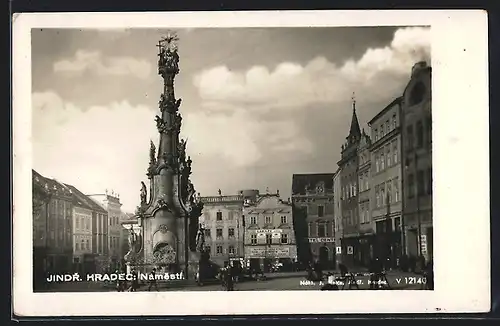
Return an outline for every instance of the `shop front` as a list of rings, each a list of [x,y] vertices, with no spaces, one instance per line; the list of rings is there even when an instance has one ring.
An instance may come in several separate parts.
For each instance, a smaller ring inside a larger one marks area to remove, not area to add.
[[[336,253],[335,244],[335,239],[332,237],[309,237],[308,240],[312,255],[321,265],[325,269],[335,268]]]
[[[295,245],[258,245],[256,246],[247,246],[245,249],[245,258],[247,266],[255,270],[261,270],[268,273],[275,265],[286,266],[293,265],[297,259],[297,250]]]

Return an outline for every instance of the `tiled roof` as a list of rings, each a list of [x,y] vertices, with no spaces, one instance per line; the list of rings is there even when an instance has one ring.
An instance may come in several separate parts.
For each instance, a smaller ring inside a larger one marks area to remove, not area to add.
[[[292,194],[306,194],[306,189],[309,185],[314,192],[317,183],[324,182],[325,192],[331,192],[333,189],[333,180],[335,173],[320,173],[316,174],[294,174],[292,177]]]
[[[101,213],[106,213],[107,215],[107,211],[102,207],[96,203],[90,198],[88,197],[79,190],[74,186],[73,185],[65,184],[65,185],[71,189],[74,195],[79,201],[84,202],[86,206],[90,209]]]

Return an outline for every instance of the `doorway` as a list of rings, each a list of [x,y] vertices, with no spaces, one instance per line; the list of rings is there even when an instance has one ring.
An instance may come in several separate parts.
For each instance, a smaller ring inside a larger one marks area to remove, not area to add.
[[[319,259],[320,263],[323,267],[324,268],[328,266],[329,260],[329,251],[327,247],[325,246],[324,246],[320,248],[319,253]]]

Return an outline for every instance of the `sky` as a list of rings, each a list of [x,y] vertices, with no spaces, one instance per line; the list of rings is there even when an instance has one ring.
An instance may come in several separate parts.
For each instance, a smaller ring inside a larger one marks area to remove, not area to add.
[[[336,171],[341,147],[348,133],[352,114],[352,98],[355,93],[357,114],[362,128],[368,132],[367,122],[395,98],[401,95],[408,81],[413,64],[424,59],[430,64],[430,29],[423,27],[313,27],[309,28],[240,28],[176,29],[179,38],[180,72],[175,81],[176,97],[182,98],[181,113],[183,117],[181,136],[188,139],[187,150],[193,161],[193,183],[202,196],[216,195],[219,188],[225,194],[235,194],[242,189],[279,190],[284,199],[291,196],[291,182],[293,173],[332,173]],[[139,203],[140,182],[145,181],[149,158],[150,138],[157,144],[159,137],[154,120],[163,83],[157,72],[157,42],[168,31],[153,29],[121,29],[111,30],[89,29],[32,29],[32,111],[33,168],[43,175],[71,184],[87,194],[102,193],[107,189],[120,195],[124,211],[133,212]]]

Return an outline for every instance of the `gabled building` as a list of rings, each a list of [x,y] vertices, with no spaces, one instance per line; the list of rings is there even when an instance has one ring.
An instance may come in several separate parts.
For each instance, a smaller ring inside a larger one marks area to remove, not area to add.
[[[353,98],[352,111],[352,118],[349,133],[341,149],[341,158],[337,163],[340,169],[340,178],[342,209],[342,225],[341,248],[342,262],[347,265],[359,265],[361,261],[360,240],[360,232],[358,198],[358,172],[359,166],[358,155],[358,151],[362,135],[357,116],[356,109],[356,103]]]
[[[279,191],[273,194],[266,192],[266,194],[260,194],[256,196],[255,200],[245,198],[243,213],[245,224],[244,235],[245,257],[249,265],[254,267],[259,266],[265,271],[268,271],[271,264],[279,262],[284,265],[291,265],[297,261],[297,249],[292,212],[292,203],[284,201],[280,199]]]
[[[401,114],[401,98],[396,98],[373,118],[369,122],[373,142],[370,149],[372,172],[371,180],[372,184],[371,191],[371,214],[376,237],[374,252],[375,256],[384,258],[386,268],[396,268],[396,263],[402,252],[401,241],[401,219],[402,213],[401,178],[401,126],[400,122]]]
[[[335,228],[334,215],[335,208],[333,183],[334,173],[322,173],[320,174],[294,174],[292,177],[292,191],[293,219],[295,224],[298,255],[300,260],[303,264],[312,261],[319,261],[326,268],[335,266],[335,236],[334,232]]]
[[[370,136],[363,129],[362,131],[358,149],[358,203],[359,225],[359,249],[358,247],[360,265],[368,267],[373,256],[374,229],[372,224],[371,209],[371,184],[372,172],[371,155],[370,150],[372,143]]]
[[[403,188],[404,192],[403,223],[406,247],[406,254],[410,256],[422,256],[428,261],[433,257],[432,195],[433,191],[432,178],[432,88],[431,82],[432,74],[431,67],[425,62],[419,62],[412,67],[411,78],[404,91],[402,103],[402,136]]]

